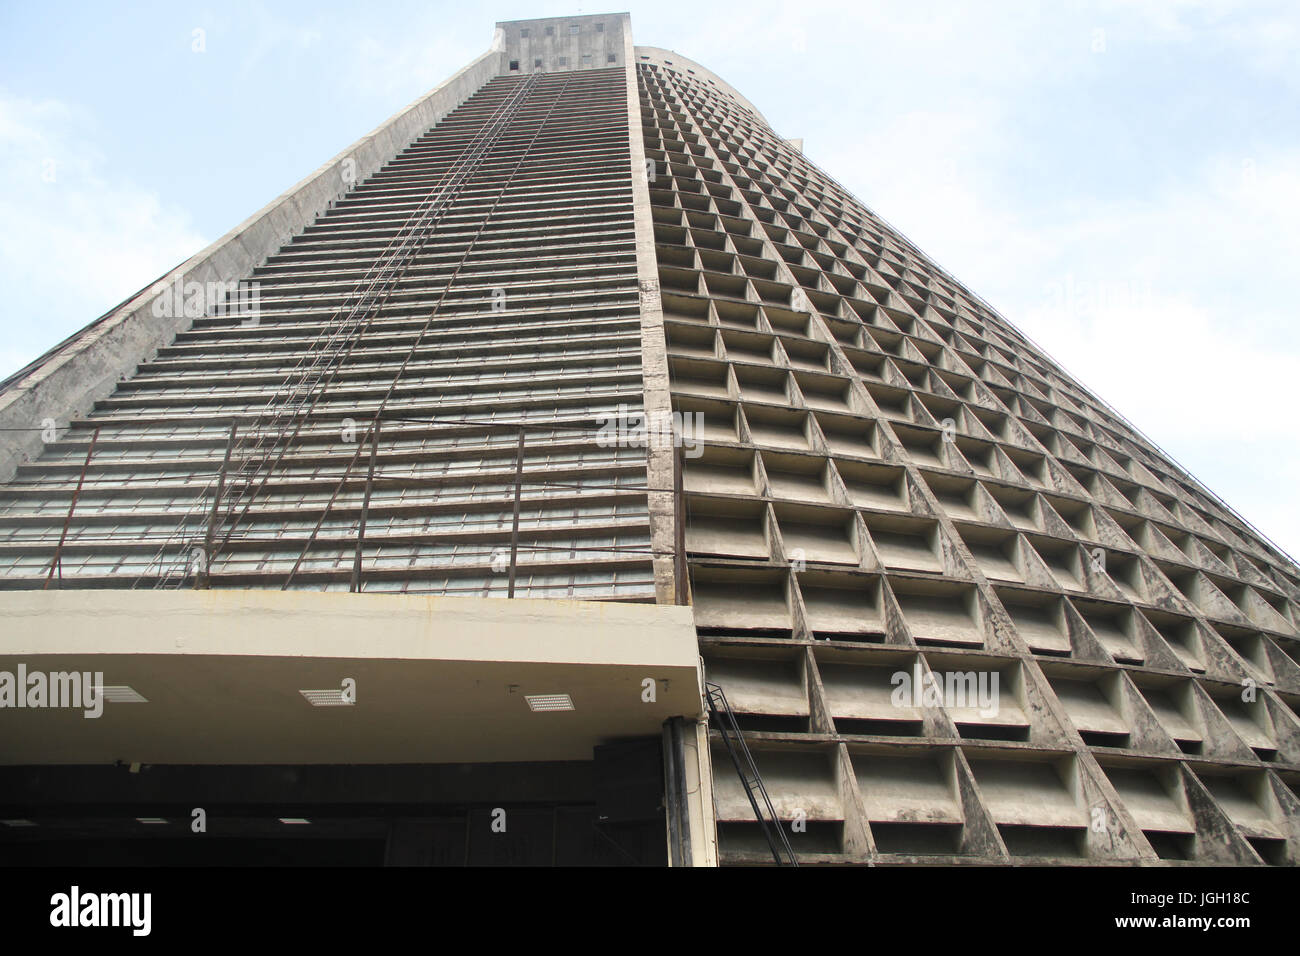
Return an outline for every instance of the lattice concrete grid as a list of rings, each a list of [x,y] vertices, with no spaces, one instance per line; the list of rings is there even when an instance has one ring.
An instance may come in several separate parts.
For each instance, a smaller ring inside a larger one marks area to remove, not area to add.
[[[194,276],[258,283],[257,314],[159,315],[149,289],[4,384],[0,425],[55,417],[57,438],[6,437],[0,507],[0,587],[265,589],[596,600],[691,606],[706,679],[724,688],[800,863],[999,862],[1297,864],[1300,855],[1300,567],[993,311],[772,130],[755,107],[710,70],[664,49],[634,46],[626,14],[500,24],[493,50],[189,264]],[[721,863],[770,862],[758,822],[714,731],[712,808]],[[609,441],[598,423],[675,415],[682,445]]]

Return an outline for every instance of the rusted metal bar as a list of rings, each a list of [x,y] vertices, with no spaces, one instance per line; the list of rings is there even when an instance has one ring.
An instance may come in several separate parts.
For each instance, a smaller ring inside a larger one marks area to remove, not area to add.
[[[371,447],[368,470],[357,536],[356,547],[350,592],[359,592],[361,588],[361,574],[365,532],[373,485],[380,428],[380,421],[376,418],[371,427]]]
[[[514,497],[508,587],[508,597],[513,599],[515,591],[521,496],[523,459],[524,455],[525,434],[524,429],[520,428],[518,440],[515,479],[515,492]]]
[[[282,585],[281,591],[288,590],[316,540],[325,521],[328,517],[336,499],[343,490],[351,475],[352,470],[356,465],[360,457],[364,441],[357,443],[356,450],[347,465],[342,476],[324,507],[320,516],[302,550]]]
[[[220,506],[224,491],[226,477],[237,435],[238,423],[234,422],[231,427],[227,445],[218,476],[217,484],[206,530],[203,547],[203,564],[196,572],[195,589],[207,589],[210,585],[210,576],[213,559],[213,545]]]
[[[59,541],[42,589],[48,589],[57,567],[60,586],[62,579],[61,555],[70,527],[71,522],[84,482],[99,433],[99,428],[95,427],[92,436],[78,481],[71,500]]]
[[[687,577],[685,535],[684,472],[683,448],[677,447],[674,456],[674,573],[676,600],[677,605],[686,605],[690,603],[687,592]]]

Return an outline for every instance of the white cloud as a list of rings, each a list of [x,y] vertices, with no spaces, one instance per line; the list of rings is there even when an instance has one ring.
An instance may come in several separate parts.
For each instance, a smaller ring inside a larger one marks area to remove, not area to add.
[[[411,99],[435,87],[489,48],[490,35],[483,37],[481,44],[467,47],[457,42],[457,36],[448,36],[435,22],[430,22],[425,30],[414,24],[409,35],[419,38],[419,42],[395,44],[368,34],[359,34],[349,40],[351,48],[342,59],[344,83],[357,94],[378,98],[386,98],[396,95]]]
[[[5,374],[26,362],[207,244],[183,210],[164,206],[157,194],[106,172],[107,163],[93,143],[94,122],[64,102],[20,98],[0,89],[0,176],[7,185],[0,195],[0,280],[6,289],[3,323],[8,335],[0,359]]]

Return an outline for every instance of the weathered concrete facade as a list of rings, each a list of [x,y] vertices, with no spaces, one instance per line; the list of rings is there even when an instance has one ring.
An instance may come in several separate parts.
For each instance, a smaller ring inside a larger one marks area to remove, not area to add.
[[[1099,864],[1186,860],[1224,864],[1298,862],[1300,738],[1300,578],[1297,567],[985,305],[803,157],[803,142],[777,137],[751,103],[705,67],[664,49],[637,47],[645,155],[657,172],[649,187],[673,407],[704,422],[704,454],[684,461],[684,530],[692,601],[708,678],[726,688],[779,814],[802,862],[1045,861]],[[716,799],[722,860],[763,862],[769,854],[735,775],[718,773]]]
[[[452,687],[420,710],[421,666],[451,660],[435,620],[487,619],[512,642],[550,635],[525,662],[486,640],[455,665],[465,681],[511,685],[503,667],[564,676],[592,703],[566,749],[535,744],[557,834],[567,799],[595,799],[559,762],[664,724],[666,822],[672,863],[771,861],[745,789],[702,718],[701,677],[724,689],[801,863],[1014,862],[1296,864],[1300,851],[1300,569],[988,307],[818,169],[718,75],[665,49],[635,46],[626,14],[499,23],[491,51],[168,277],[260,283],[257,316],[158,314],[148,289],[0,390],[0,426],[0,460],[0,610],[26,622],[0,649],[0,670],[27,657],[94,665],[93,647],[37,638],[34,621],[80,621],[103,588],[168,591],[167,613],[224,615],[235,605],[253,623],[214,671],[236,680],[259,656],[292,657],[269,623],[292,606],[304,660],[362,661],[334,627],[313,641],[312,615],[392,621],[403,649],[371,675],[401,700],[392,720],[431,720],[432,732],[392,741],[394,723],[365,726],[382,761],[483,764],[522,759],[488,704],[465,705],[491,734],[456,725]],[[300,739],[310,715],[294,714],[289,737],[259,741],[263,760],[365,763],[361,753]],[[132,685],[167,681],[180,656],[106,635],[102,661],[142,654]],[[406,823],[386,859],[443,858],[427,821]],[[648,700],[600,697],[596,684],[626,685],[631,668],[652,669]],[[253,681],[258,694],[296,679],[291,661]],[[682,623],[696,632],[702,672],[679,654]],[[563,598],[537,617],[502,600]],[[521,799],[528,787],[505,776],[498,800]],[[643,604],[602,618],[597,601]],[[472,830],[481,807],[465,804],[455,819]],[[141,602],[102,598],[118,617]],[[285,589],[288,606],[247,592]],[[60,425],[53,442],[37,432],[46,417]],[[449,786],[461,802],[484,792]]]

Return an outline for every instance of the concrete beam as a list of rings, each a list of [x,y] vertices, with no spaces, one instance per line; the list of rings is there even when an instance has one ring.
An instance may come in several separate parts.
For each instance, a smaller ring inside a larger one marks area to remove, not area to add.
[[[16,591],[0,596],[6,628],[0,639],[0,764],[205,764],[430,763],[586,760],[597,743],[657,733],[666,718],[682,715],[691,720],[702,715],[698,653],[690,608],[602,602],[247,590],[173,591]],[[99,701],[82,693],[33,696],[42,674],[52,690],[56,674],[75,674],[80,686],[131,687],[145,702]],[[569,694],[572,710],[534,711],[526,696]],[[699,767],[690,778],[693,787],[708,770]],[[646,699],[647,680],[654,683],[654,700]]]

